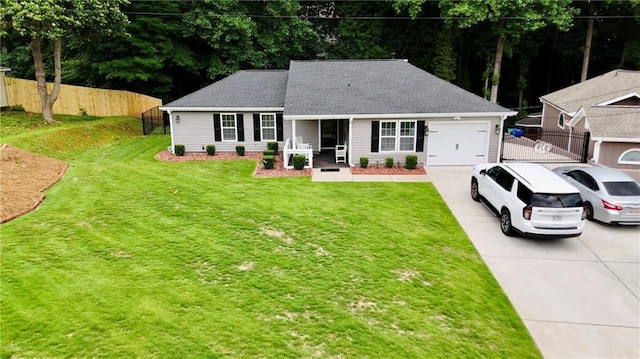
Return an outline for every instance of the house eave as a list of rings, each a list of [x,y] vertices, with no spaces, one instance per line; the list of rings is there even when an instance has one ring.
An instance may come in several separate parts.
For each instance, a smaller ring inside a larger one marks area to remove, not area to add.
[[[284,111],[284,107],[182,107],[166,106],[162,106],[158,108],[163,111],[172,112],[280,112]]]
[[[610,137],[598,137],[593,136],[591,139],[592,141],[609,142],[619,142],[636,143],[640,143],[640,138],[630,138]]]
[[[449,117],[453,120],[458,120],[464,118],[498,117],[504,117],[513,116],[518,113],[514,111],[509,112],[495,112],[473,113],[416,113],[394,114],[337,114],[315,115],[285,115],[282,117],[286,120],[312,120],[333,119],[342,118],[365,119],[395,119],[418,118],[444,118]]]

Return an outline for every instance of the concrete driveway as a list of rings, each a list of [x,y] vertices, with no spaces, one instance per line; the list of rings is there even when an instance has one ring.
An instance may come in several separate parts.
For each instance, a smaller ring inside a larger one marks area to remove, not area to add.
[[[589,222],[584,233],[578,238],[543,240],[504,236],[499,229],[499,220],[483,205],[471,200],[469,190],[472,167],[430,167],[427,171],[429,177],[467,234],[520,315],[545,358],[640,358],[640,227],[616,227]]]

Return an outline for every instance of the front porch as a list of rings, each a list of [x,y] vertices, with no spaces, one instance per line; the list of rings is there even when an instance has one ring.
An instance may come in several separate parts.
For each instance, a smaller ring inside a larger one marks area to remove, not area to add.
[[[289,169],[293,168],[293,156],[298,154],[306,156],[306,162],[304,168],[318,168],[322,169],[331,168],[348,168],[349,164],[346,161],[337,163],[335,149],[324,149],[319,152],[314,153],[314,149],[309,144],[301,143],[301,139],[294,140],[287,138],[284,145],[283,152],[283,167]]]

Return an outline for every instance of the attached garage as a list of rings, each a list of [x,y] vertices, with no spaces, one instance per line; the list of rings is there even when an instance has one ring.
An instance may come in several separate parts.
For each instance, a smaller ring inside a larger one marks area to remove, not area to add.
[[[444,165],[472,165],[489,162],[487,159],[488,153],[489,136],[490,136],[489,130],[490,122],[481,121],[471,122],[451,121],[453,122],[431,122],[427,125],[429,129],[428,134],[427,165],[431,166]]]

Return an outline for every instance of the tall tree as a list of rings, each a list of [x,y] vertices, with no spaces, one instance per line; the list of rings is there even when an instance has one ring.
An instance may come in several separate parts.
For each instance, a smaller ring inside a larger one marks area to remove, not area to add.
[[[52,107],[58,98],[62,77],[62,58],[63,40],[73,37],[78,39],[87,38],[96,33],[110,33],[123,30],[127,20],[126,16],[120,11],[120,5],[125,4],[129,0],[113,0],[107,1],[97,0],[2,0],[3,11],[2,18],[9,30],[13,30],[26,39],[33,56],[36,80],[42,108],[42,115],[47,122],[53,122]],[[47,89],[45,63],[46,57],[43,52],[43,46],[48,43],[52,44],[54,80],[51,92]]]

